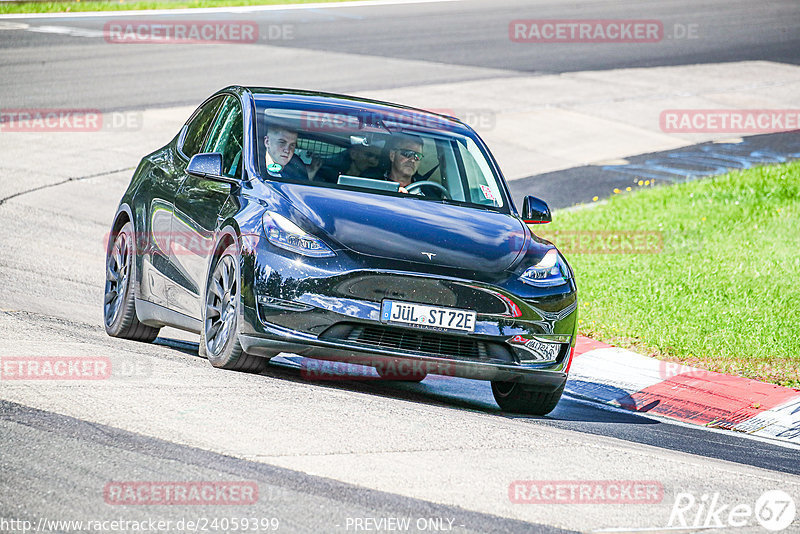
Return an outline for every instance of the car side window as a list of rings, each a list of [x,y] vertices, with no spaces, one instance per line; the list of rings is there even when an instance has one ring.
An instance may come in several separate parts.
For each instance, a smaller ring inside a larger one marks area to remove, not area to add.
[[[181,147],[181,152],[189,159],[196,154],[199,153],[208,132],[208,128],[224,99],[218,97],[202,106],[190,121]]]
[[[243,119],[242,110],[237,98],[227,95],[225,99],[207,138],[203,152],[216,152],[222,154],[223,162],[223,173],[229,177],[241,178],[243,135]]]
[[[469,189],[470,201],[474,203],[499,207],[503,206],[502,195],[485,158],[481,154],[476,144],[471,139],[466,138],[465,143],[457,143],[459,151],[457,155],[464,167]]]

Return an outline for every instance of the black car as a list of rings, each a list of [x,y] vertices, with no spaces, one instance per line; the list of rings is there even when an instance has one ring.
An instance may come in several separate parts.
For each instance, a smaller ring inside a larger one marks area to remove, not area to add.
[[[319,361],[341,361],[373,367],[385,379],[420,381],[429,373],[491,381],[494,397],[504,410],[545,415],[555,407],[563,391],[576,337],[577,295],[572,270],[555,246],[532,233],[527,224],[550,222],[550,211],[542,200],[526,196],[520,216],[498,166],[477,133],[457,119],[397,105],[341,95],[281,89],[229,87],[214,94],[199,107],[169,144],[142,159],[116,212],[108,244],[104,315],[108,335],[148,342],[154,340],[163,325],[200,333],[200,352],[216,367],[258,373],[280,352],[295,353]]]

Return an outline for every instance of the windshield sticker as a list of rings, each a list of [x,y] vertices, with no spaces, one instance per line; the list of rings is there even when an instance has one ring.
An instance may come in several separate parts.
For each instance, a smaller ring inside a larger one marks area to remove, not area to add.
[[[494,195],[490,187],[486,185],[480,185],[481,190],[483,194],[486,199],[494,201],[496,200]]]
[[[272,174],[276,174],[280,173],[283,167],[280,164],[276,163],[272,163],[267,166],[267,170]]]

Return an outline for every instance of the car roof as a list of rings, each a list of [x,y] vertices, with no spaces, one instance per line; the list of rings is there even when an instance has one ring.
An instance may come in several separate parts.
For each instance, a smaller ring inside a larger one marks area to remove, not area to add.
[[[222,91],[249,92],[258,102],[273,101],[283,104],[292,104],[300,108],[309,108],[353,113],[362,112],[369,112],[391,114],[406,114],[422,117],[431,117],[437,125],[451,131],[469,135],[474,133],[470,128],[457,118],[451,116],[393,103],[346,95],[333,93],[284,88],[231,86]]]

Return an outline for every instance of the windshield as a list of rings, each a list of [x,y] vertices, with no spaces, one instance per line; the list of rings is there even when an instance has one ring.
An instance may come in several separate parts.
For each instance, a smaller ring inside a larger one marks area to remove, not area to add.
[[[425,113],[409,111],[385,112],[320,111],[279,107],[273,102],[256,102],[259,171],[263,179],[307,182],[325,187],[346,188],[386,195],[415,195],[419,199],[460,203],[508,211],[505,193],[487,157],[473,138],[448,129],[449,120]]]

